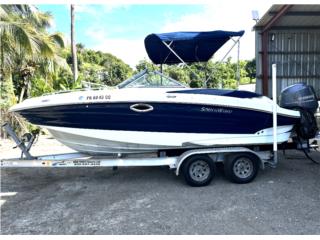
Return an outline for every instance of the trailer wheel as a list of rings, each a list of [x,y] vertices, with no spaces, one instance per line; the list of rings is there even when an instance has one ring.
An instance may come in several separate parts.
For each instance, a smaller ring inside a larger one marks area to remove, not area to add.
[[[214,164],[211,158],[210,158],[206,155],[195,155],[186,159],[182,166],[181,170],[183,174],[185,180],[190,186],[197,187],[204,186],[208,185],[211,181],[215,174],[215,169]]]
[[[227,178],[232,182],[242,184],[251,182],[256,176],[258,172],[259,168],[259,161],[258,157],[252,154],[246,153],[237,153],[239,154],[234,154],[224,161],[224,171]]]

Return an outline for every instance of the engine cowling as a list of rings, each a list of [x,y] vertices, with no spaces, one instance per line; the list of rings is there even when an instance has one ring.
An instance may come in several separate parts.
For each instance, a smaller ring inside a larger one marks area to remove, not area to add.
[[[299,123],[296,126],[296,132],[299,137],[303,139],[309,139],[314,138],[317,133],[318,129],[316,119],[314,115],[318,107],[319,107],[317,97],[314,90],[312,86],[303,83],[299,83],[286,88],[281,92],[279,105],[284,108],[300,111],[300,115],[301,115]]]
[[[315,113],[318,107],[318,101],[313,87],[309,85],[307,85],[303,83],[298,83],[300,84],[295,84],[284,89],[281,92],[279,105],[284,108],[296,110],[298,110],[302,109],[307,110],[313,113]]]

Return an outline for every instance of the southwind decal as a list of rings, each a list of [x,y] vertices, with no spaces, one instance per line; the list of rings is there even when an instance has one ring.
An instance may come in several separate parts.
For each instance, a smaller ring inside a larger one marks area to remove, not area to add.
[[[221,113],[224,114],[230,114],[234,111],[233,110],[222,108],[205,107],[202,107],[200,111],[203,112]]]

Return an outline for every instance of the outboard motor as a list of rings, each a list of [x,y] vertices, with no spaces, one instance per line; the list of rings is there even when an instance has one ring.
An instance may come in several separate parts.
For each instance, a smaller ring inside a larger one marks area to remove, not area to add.
[[[316,120],[314,115],[317,110],[318,106],[318,102],[316,94],[312,86],[303,83],[299,83],[285,88],[281,93],[279,106],[285,108],[295,110],[299,110],[301,117],[299,122],[296,127],[296,132],[299,138],[305,140],[309,139],[314,138],[318,131],[317,124]]]

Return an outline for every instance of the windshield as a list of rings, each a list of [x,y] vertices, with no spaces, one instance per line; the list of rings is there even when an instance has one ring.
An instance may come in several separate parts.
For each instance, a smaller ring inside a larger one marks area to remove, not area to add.
[[[156,71],[149,72],[148,70],[145,70],[135,75],[131,78],[126,80],[118,85],[117,87],[120,88],[185,88],[188,87],[179,82],[169,77],[164,75],[160,72]]]

